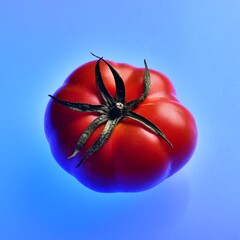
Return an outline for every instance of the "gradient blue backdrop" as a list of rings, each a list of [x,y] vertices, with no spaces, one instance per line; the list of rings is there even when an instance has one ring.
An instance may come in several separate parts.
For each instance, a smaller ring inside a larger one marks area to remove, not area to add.
[[[240,83],[240,0],[221,1],[217,0],[171,0],[167,1],[155,0],[88,1],[76,0],[61,1],[53,0],[21,0],[3,0],[0,4],[0,47],[1,91],[0,144],[1,148],[0,165],[0,240],[78,239],[89,240],[136,240],[174,240],[178,239],[213,240],[240,240],[240,152],[239,135],[240,103],[239,99]],[[197,121],[199,136],[197,149],[191,161],[179,172],[155,188],[146,192],[131,194],[100,194],[87,189],[60,168],[55,162],[51,154],[43,131],[43,120],[45,108],[49,99],[47,95],[53,92],[59,87],[70,72],[78,66],[93,59],[90,51],[114,61],[126,62],[139,67],[143,67],[143,59],[146,58],[150,67],[158,70],[170,77],[175,86],[180,100],[191,110]]]

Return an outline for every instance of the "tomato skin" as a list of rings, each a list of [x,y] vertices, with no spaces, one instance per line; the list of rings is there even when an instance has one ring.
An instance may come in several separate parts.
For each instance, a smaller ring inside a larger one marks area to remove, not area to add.
[[[53,155],[59,165],[86,186],[91,189],[100,192],[135,192],[149,189],[157,185],[165,179],[175,173],[187,163],[194,151],[197,139],[197,128],[193,117],[189,111],[177,100],[175,90],[172,84],[168,78],[162,74],[154,70],[150,70],[151,80],[150,92],[145,100],[133,111],[140,114],[152,122],[161,129],[174,147],[172,149],[165,141],[141,124],[131,119],[127,118],[121,120],[104,146],[84,161],[80,167],[75,168],[84,153],[96,140],[104,127],[102,125],[96,130],[78,155],[71,159],[67,159],[72,153],[75,147],[79,137],[87,127],[98,115],[97,113],[78,112],[67,108],[51,100],[50,100],[45,113],[45,131]],[[68,77],[60,88],[54,95],[59,98],[74,102],[96,104],[104,104],[96,84],[94,72],[96,61],[92,61],[83,65],[77,69]],[[126,93],[126,100],[127,102],[140,97],[143,89],[143,80],[144,68],[136,68],[127,64],[118,64],[107,60],[119,73],[125,83]],[[116,96],[115,84],[111,73],[106,64],[100,63],[101,71],[106,87],[111,95]]]

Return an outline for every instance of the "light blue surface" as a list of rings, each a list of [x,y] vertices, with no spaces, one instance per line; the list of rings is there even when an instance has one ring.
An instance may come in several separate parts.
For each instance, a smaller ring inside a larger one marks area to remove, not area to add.
[[[152,1],[143,0],[135,1],[126,0],[118,1],[84,1],[10,0],[0,2],[0,23],[1,109],[0,126],[1,130],[0,225],[0,240],[43,240],[54,239],[113,240],[163,240],[189,239],[202,240],[240,240],[239,224],[240,220],[240,146],[239,142],[240,126],[240,43],[240,2],[236,0],[220,1],[214,0]],[[44,135],[43,126],[43,116],[48,99],[47,95],[54,92],[62,83],[68,74],[78,66],[93,59],[89,51],[118,62],[125,62],[139,67],[143,66],[143,58],[147,59],[149,67],[161,71],[171,79],[183,104],[191,110],[197,121],[199,136],[197,149],[191,161],[179,172],[152,190],[134,194],[100,194],[87,189],[65,172],[55,163]]]

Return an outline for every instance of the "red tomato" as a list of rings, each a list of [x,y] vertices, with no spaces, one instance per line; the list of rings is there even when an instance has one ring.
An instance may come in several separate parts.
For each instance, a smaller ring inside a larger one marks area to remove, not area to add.
[[[190,112],[177,100],[174,87],[168,78],[159,72],[148,69],[145,61],[145,68],[136,68],[127,64],[117,63],[100,59],[90,62],[78,68],[67,78],[62,86],[57,90],[47,106],[45,117],[45,131],[53,155],[60,166],[89,188],[101,192],[134,192],[146,190],[155,186],[185,165],[192,155],[195,148],[197,137],[197,131],[195,122]]]

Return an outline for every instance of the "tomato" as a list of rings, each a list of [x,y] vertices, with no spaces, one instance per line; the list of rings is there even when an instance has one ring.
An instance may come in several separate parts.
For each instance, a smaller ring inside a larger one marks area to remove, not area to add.
[[[60,88],[51,97],[45,113],[45,133],[50,145],[52,154],[61,167],[90,189],[100,192],[137,192],[152,188],[176,172],[186,164],[194,152],[197,139],[197,130],[194,118],[191,114],[177,99],[174,87],[168,78],[161,73],[154,70],[148,69],[146,61],[144,61],[145,68],[136,68],[130,65],[108,61],[98,57],[98,59],[87,63],[73,71]]]

